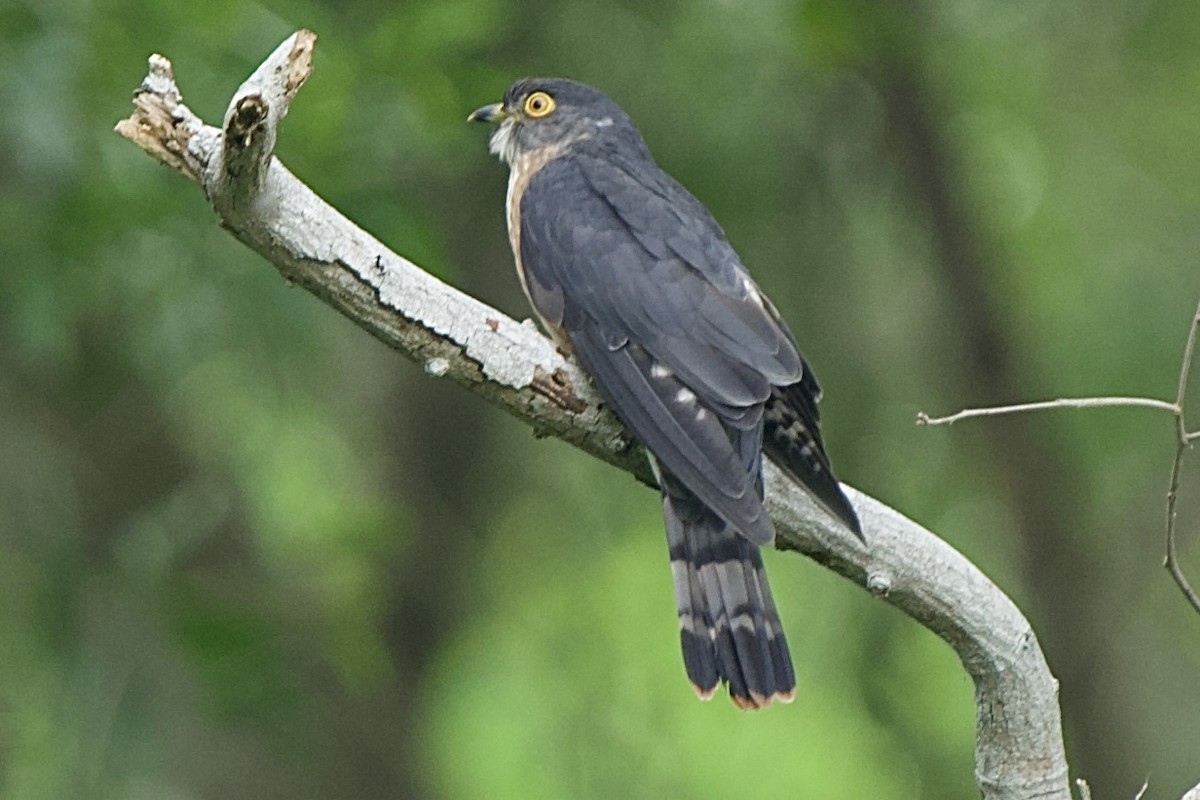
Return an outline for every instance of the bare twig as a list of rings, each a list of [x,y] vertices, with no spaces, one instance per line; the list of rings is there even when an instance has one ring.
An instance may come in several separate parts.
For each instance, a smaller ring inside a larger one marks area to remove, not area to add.
[[[236,203],[221,202],[221,178],[222,150],[246,144],[237,140],[246,120],[233,113],[223,132],[205,125],[181,103],[166,59],[154,57],[151,76],[138,94],[134,116],[120,124],[117,131],[203,187],[228,231],[269,260],[291,282],[304,287],[391,346],[425,365],[427,373],[455,380],[532,426],[539,434],[556,436],[649,482],[651,478],[642,453],[594,394],[586,378],[541,334],[445,284],[394,253],[329,207],[266,151],[249,162],[261,178],[238,183]],[[1014,604],[968,560],[930,532],[878,501],[846,487],[871,543],[866,549],[770,463],[764,470],[768,509],[776,523],[778,548],[800,551],[908,614],[952,645],[974,682],[976,707],[976,779],[986,800],[1066,800],[1070,797],[1056,687],[1033,630]],[[302,33],[285,42],[255,74],[267,82],[286,80],[289,64],[306,59],[312,42]],[[279,114],[262,114],[242,100],[242,86],[229,108],[249,110],[251,137],[273,142]],[[249,80],[257,97],[281,97],[279,91]]]
[[[1200,433],[1188,433],[1184,413],[1184,406],[1198,329],[1200,329],[1200,303],[1195,310],[1186,342],[1180,373],[1175,404],[1177,444],[1167,496],[1166,553],[1164,564],[1187,600],[1196,611],[1200,613],[1200,598],[1190,585],[1179,563],[1176,543],[1177,497],[1184,458],[1192,440]]]
[[[1079,800],[1092,800],[1092,796],[1089,784],[1085,779],[1080,778],[1075,780],[1079,796]],[[1148,788],[1149,781],[1147,779],[1132,800],[1142,800]],[[1186,794],[1181,800],[1191,800]]]
[[[1044,410],[1071,408],[1116,407],[1139,407],[1170,411],[1174,414],[1178,409],[1177,405],[1157,399],[1136,397],[1093,397],[1091,398],[1067,398],[997,407],[975,408],[966,409],[946,417],[930,417],[924,412],[917,412],[916,423],[921,426],[949,425],[964,419],[987,416],[996,416]]]
[[[1192,442],[1200,437],[1200,431],[1191,432],[1187,430],[1184,408],[1190,371],[1200,322],[1200,305],[1197,306],[1186,341],[1175,402],[1143,397],[1109,397],[1069,398],[1004,406],[966,409],[951,415],[942,417],[931,417],[923,411],[917,413],[916,424],[920,426],[949,425],[964,419],[1022,413],[1044,410],[1089,408],[1136,407],[1167,411],[1173,415],[1176,425],[1176,448],[1167,495],[1166,549],[1165,566],[1191,606],[1200,613],[1200,596],[1194,591],[1181,568],[1177,553],[1176,518],[1177,498],[1184,458]]]

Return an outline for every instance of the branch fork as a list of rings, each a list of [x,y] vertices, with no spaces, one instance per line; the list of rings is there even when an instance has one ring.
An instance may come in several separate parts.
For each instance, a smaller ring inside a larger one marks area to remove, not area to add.
[[[1003,406],[965,409],[949,416],[934,418],[922,411],[917,413],[916,422],[918,426],[950,425],[964,419],[1032,412],[1041,410],[1128,407],[1136,407],[1167,411],[1175,417],[1176,447],[1166,499],[1166,514],[1165,555],[1163,564],[1191,607],[1200,613],[1200,597],[1190,584],[1178,559],[1177,536],[1177,499],[1184,458],[1192,443],[1200,437],[1200,431],[1188,431],[1184,411],[1190,372],[1200,325],[1200,304],[1193,315],[1184,349],[1175,402],[1143,397],[1110,397],[1066,398],[1046,401]]]

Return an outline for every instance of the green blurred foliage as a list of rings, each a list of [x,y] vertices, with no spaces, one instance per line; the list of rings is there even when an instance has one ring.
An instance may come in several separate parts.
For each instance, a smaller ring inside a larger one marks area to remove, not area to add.
[[[767,557],[800,678],[796,704],[751,715],[691,698],[680,665],[658,502],[640,485],[424,374],[299,290],[219,230],[200,193],[111,132],[154,51],[171,58],[187,104],[215,124],[238,83],[295,28],[319,33],[315,69],[281,131],[279,156],[320,194],[402,254],[514,315],[527,316],[503,233],[504,172],[463,117],[521,75],[559,73],[600,85],[633,115],[660,162],[708,204],[796,331],[825,388],[825,435],[840,475],[937,531],[994,577],[1029,615],[1060,679],[1071,764],[1103,798],[1132,796],[1148,774],[1153,797],[1176,797],[1199,778],[1200,644],[1195,619],[1159,566],[1171,419],[1143,411],[1097,411],[916,429],[914,413],[1072,394],[1173,394],[1183,336],[1195,303],[1200,170],[1194,157],[1200,18],[1184,0],[836,2],[509,2],[505,0],[155,3],[138,0],[0,0],[0,682],[0,798],[647,797],[974,797],[972,686],[947,646],[906,618],[793,554]],[[1200,580],[1200,487],[1189,476],[1180,501],[1184,560]]]

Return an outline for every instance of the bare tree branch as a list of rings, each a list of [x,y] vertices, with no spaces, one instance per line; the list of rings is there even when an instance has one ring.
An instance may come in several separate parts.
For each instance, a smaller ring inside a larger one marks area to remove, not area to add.
[[[1141,407],[1168,411],[1174,413],[1178,412],[1178,405],[1150,398],[1130,397],[1093,397],[1091,398],[1065,398],[1004,406],[966,409],[945,417],[930,417],[924,412],[917,412],[916,423],[920,426],[932,426],[949,425],[964,419],[988,416],[997,416],[1046,410],[1074,408],[1113,407]]]
[[[949,425],[964,419],[1015,414],[1044,410],[1092,408],[1101,407],[1140,407],[1167,411],[1173,415],[1176,425],[1176,447],[1166,499],[1166,551],[1164,565],[1192,608],[1200,613],[1200,597],[1190,584],[1178,560],[1176,527],[1177,515],[1177,497],[1185,455],[1192,442],[1200,437],[1200,431],[1188,432],[1184,409],[1190,372],[1200,320],[1200,305],[1198,305],[1186,340],[1175,402],[1170,402],[1151,398],[1135,397],[1108,397],[1070,398],[1003,406],[965,409],[949,416],[931,417],[923,411],[917,412],[916,421],[917,426]]]
[[[1184,413],[1184,408],[1197,334],[1200,329],[1200,303],[1193,316],[1184,350],[1176,395],[1175,412],[1177,444],[1167,496],[1166,553],[1164,564],[1188,601],[1196,611],[1200,613],[1200,598],[1190,585],[1179,563],[1176,543],[1177,497],[1184,458],[1192,440],[1200,433],[1188,433]]]
[[[427,372],[459,382],[532,426],[538,434],[557,437],[652,484],[642,451],[600,403],[583,374],[531,325],[519,323],[446,285],[388,249],[328,206],[270,155],[278,123],[309,70],[314,35],[304,30],[285,41],[234,95],[223,131],[207,126],[183,105],[166,58],[152,56],[149,73],[135,97],[135,113],[117,125],[118,132],[201,186],[230,232],[273,264],[288,281],[301,285],[375,336],[424,366]],[[976,778],[985,799],[1070,798],[1056,687],[1033,630],[1014,604],[970,562],[934,535],[878,501],[846,487],[871,544],[865,549],[801,490],[768,463],[765,473],[768,508],[777,526],[777,547],[800,551],[899,608],[949,642],[974,680],[976,705]]]

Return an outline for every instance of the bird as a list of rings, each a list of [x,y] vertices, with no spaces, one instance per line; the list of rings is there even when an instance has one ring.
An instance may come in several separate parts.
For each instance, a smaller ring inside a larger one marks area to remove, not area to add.
[[[865,544],[859,517],[832,473],[819,430],[820,387],[782,316],[759,288],[707,208],[656,164],[630,116],[598,89],[564,78],[525,78],[510,84],[501,101],[474,110],[467,121],[494,124],[488,149],[509,166],[506,211],[508,233],[520,283],[537,316],[562,353],[577,360],[607,406],[645,448],[661,494],[685,672],[696,694],[707,701],[723,683],[736,706],[748,710],[794,699],[796,682],[792,660],[759,551],[774,540],[774,527],[763,505],[763,453]]]

